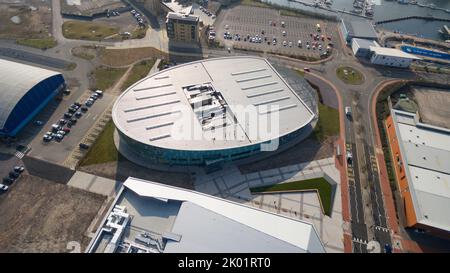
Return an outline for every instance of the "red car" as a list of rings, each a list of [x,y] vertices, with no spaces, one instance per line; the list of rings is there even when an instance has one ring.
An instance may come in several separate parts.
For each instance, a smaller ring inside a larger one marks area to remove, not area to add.
[[[68,127],[64,128],[63,127],[63,131],[67,134],[70,133],[71,129],[70,131],[70,128],[66,128]]]

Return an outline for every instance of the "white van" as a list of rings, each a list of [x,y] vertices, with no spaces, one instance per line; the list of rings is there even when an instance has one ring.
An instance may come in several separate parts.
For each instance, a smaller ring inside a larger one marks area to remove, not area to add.
[[[351,117],[352,114],[351,107],[347,106],[346,108],[345,106],[345,114],[350,117]]]

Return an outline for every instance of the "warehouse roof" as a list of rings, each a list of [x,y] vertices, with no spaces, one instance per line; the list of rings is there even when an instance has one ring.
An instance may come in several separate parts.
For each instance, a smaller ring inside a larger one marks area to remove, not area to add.
[[[405,167],[409,189],[413,202],[415,214],[418,222],[430,226],[445,230],[450,231],[450,148],[448,144],[450,141],[450,130],[426,124],[419,122],[416,114],[393,109],[395,124],[401,152]]]
[[[370,49],[373,52],[380,55],[387,56],[397,57],[401,58],[416,59],[421,59],[415,55],[409,54],[398,49],[383,47],[377,47],[371,46]]]
[[[0,58],[0,129],[3,128],[10,114],[21,99],[30,89],[43,80],[49,77],[60,74],[59,72],[49,70],[24,64],[19,63],[6,60]]]
[[[370,21],[366,20],[343,20],[343,23],[348,32],[351,37],[365,38],[372,39],[377,39],[378,37],[374,27]]]
[[[370,47],[378,47],[379,45],[376,41],[367,39],[354,38],[353,37],[352,42],[357,44],[359,48],[368,49],[370,49]]]
[[[129,137],[144,144],[180,150],[197,150],[222,149],[254,144],[274,139],[299,129],[310,123],[315,115],[302,100],[270,64],[267,60],[256,57],[229,57],[225,58],[208,59],[180,65],[161,71],[141,80],[133,85],[118,98],[113,109],[113,119],[117,128]],[[265,127],[267,120],[275,122],[270,124],[277,127]],[[246,110],[253,115],[245,115]]]
[[[164,252],[324,252],[324,248],[312,224],[220,198],[194,191],[129,177],[124,183],[125,187],[142,197],[149,197],[166,202],[181,201],[182,203],[169,232],[177,235],[178,240],[168,240]]]

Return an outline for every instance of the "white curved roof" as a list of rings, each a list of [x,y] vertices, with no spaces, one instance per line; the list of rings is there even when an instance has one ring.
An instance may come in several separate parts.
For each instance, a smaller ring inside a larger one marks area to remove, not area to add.
[[[16,105],[25,94],[34,86],[46,78],[47,78],[61,73],[49,70],[24,64],[19,63],[6,60],[0,58],[0,128],[3,128],[10,114]]]
[[[325,250],[313,225],[307,222],[274,213],[224,199],[194,191],[130,177],[122,184],[127,188],[139,195],[145,197],[157,198],[163,200],[171,200],[186,201],[211,211],[238,223],[268,235],[302,250],[307,252],[318,253],[324,253]],[[189,252],[197,247],[188,244],[201,240],[202,234],[200,231],[195,238],[187,238],[187,245],[181,246],[181,250],[172,245],[168,245],[168,252],[184,251]],[[191,224],[195,226],[195,215],[190,215],[191,219]],[[219,244],[228,245],[234,241],[223,241]],[[180,232],[191,227],[177,227]],[[292,251],[292,249],[284,246],[286,252]],[[185,224],[190,223],[183,220]],[[224,247],[219,251],[223,251]],[[177,228],[176,223],[174,228]],[[192,236],[192,233],[187,235]]]
[[[314,118],[314,114],[271,65],[268,61],[262,58],[245,56],[208,59],[180,65],[161,71],[143,79],[133,85],[120,96],[113,107],[113,119],[116,126],[120,131],[136,141],[154,146],[179,150],[217,150],[249,145],[277,138],[304,127]],[[255,134],[254,125],[263,123],[267,119],[276,121],[276,127],[260,130]],[[213,95],[190,89],[194,86],[207,86]],[[246,106],[246,111],[254,111],[255,115],[249,118],[241,114]],[[190,106],[195,102],[204,102],[208,101],[195,110]]]

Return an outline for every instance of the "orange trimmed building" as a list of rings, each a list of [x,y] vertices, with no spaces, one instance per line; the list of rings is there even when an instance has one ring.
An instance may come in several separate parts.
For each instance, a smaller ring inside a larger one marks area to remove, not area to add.
[[[450,130],[445,128],[422,123],[419,118],[418,113],[413,113],[392,109],[390,115],[385,122],[398,189],[401,195],[407,227],[423,229],[437,235],[450,238]]]

